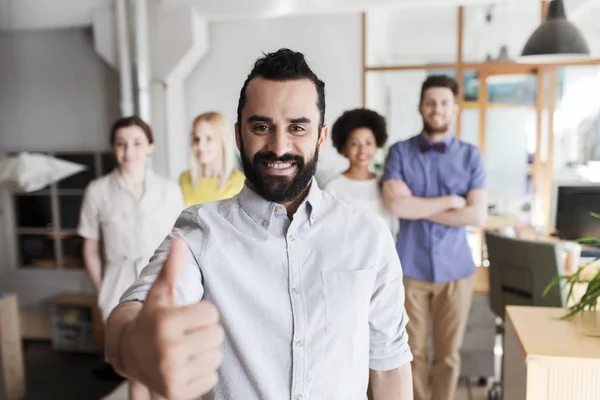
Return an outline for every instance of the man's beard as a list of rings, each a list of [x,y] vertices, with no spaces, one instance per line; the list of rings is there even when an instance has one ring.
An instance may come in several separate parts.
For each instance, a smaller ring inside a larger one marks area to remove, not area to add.
[[[427,121],[423,120],[423,131],[428,134],[437,134],[446,133],[449,129],[449,124],[444,124],[436,126],[430,125]]]
[[[306,164],[303,157],[295,154],[287,153],[278,158],[274,152],[266,151],[256,153],[252,162],[247,158],[242,142],[240,150],[244,171],[246,178],[253,188],[260,196],[269,201],[280,203],[293,201],[298,198],[307,187],[316,171],[318,156],[318,144],[312,157]],[[282,176],[270,175],[260,171],[267,169],[266,162],[295,162],[296,173],[292,176]]]

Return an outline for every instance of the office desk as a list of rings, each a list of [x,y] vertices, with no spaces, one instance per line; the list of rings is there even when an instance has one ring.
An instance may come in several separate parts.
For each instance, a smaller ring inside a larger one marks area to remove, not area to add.
[[[600,339],[583,335],[576,323],[557,319],[566,311],[560,308],[508,306],[506,310],[506,329],[504,343],[504,367],[503,390],[504,398],[512,400],[532,399],[563,400],[597,400],[599,395],[600,381]]]

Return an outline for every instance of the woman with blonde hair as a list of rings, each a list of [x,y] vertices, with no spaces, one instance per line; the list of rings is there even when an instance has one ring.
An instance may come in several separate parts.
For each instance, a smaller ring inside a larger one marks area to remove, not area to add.
[[[235,158],[232,140],[232,136],[227,119],[224,115],[218,112],[206,112],[196,117],[192,124],[191,139],[191,168],[180,175],[179,181],[186,206],[230,198],[236,194],[242,189],[245,178],[243,174],[235,168]]]

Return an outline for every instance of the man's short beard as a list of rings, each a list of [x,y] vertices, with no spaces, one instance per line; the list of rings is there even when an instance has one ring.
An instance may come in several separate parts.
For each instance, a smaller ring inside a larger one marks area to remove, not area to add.
[[[318,157],[318,143],[313,156],[306,164],[303,157],[297,154],[287,153],[279,157],[275,153],[267,151],[255,153],[252,163],[247,157],[244,150],[243,141],[240,144],[240,151],[245,175],[253,190],[266,200],[279,203],[290,202],[298,198],[308,186],[312,178],[316,172]],[[277,176],[261,173],[261,170],[265,168],[264,162],[287,162],[291,161],[295,163],[296,173],[293,177],[285,176]]]
[[[434,127],[428,123],[424,120],[423,121],[423,131],[428,134],[440,134],[448,132],[449,128],[449,124],[442,125],[441,127]]]

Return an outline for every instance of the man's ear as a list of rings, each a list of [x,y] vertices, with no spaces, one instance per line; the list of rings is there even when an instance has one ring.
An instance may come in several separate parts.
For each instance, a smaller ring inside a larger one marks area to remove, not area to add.
[[[321,129],[320,135],[319,136],[318,143],[319,151],[321,151],[323,147],[326,142],[329,135],[329,127],[328,125],[324,125]]]

